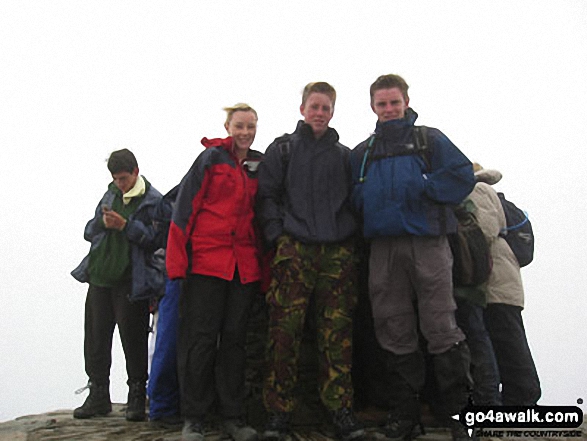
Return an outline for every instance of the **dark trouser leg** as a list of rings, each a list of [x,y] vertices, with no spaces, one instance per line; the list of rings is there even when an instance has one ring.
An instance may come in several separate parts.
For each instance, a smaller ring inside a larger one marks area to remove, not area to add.
[[[459,327],[465,334],[471,355],[471,369],[474,382],[473,397],[474,403],[478,405],[501,405],[501,395],[499,391],[499,387],[500,381],[497,363],[492,343],[484,323],[483,314],[484,307],[462,300],[457,300],[458,307],[456,313],[457,323]]]
[[[535,405],[542,394],[539,379],[527,340],[521,314],[522,308],[517,306],[502,304],[489,304],[485,311],[485,321],[495,352],[502,384],[502,400],[504,405]]]
[[[116,322],[118,326],[122,345],[125,355],[128,380],[128,384],[135,383],[143,383],[143,388],[148,376],[147,370],[148,362],[148,339],[149,317],[149,305],[148,300],[142,300],[131,303],[128,299],[128,295],[131,289],[130,283],[112,289],[112,300]]]
[[[215,277],[198,275],[192,275],[187,278],[185,287],[180,296],[178,348],[178,369],[180,388],[182,414],[185,419],[200,419],[205,416],[215,399],[215,392],[214,369],[219,334],[222,324],[225,299],[226,281]]]
[[[111,361],[112,341],[115,324],[114,308],[112,303],[111,294],[111,289],[90,285],[88,291],[85,306],[85,324],[84,347],[85,369],[90,381],[95,384],[108,385],[111,365]]]
[[[227,419],[240,417],[244,415],[245,389],[246,349],[247,326],[250,309],[254,296],[258,294],[258,283],[241,284],[237,273],[233,281],[229,285],[224,313],[224,321],[221,332],[215,368],[216,383],[222,416]]]

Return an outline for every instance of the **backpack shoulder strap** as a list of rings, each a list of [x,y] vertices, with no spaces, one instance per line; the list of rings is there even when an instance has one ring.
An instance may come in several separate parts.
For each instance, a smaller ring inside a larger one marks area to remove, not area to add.
[[[367,145],[363,157],[361,165],[359,177],[359,182],[362,183],[365,181],[366,170],[369,164],[369,160],[372,149],[376,136],[375,134],[372,134],[368,140]]]
[[[285,133],[285,134],[275,139],[275,142],[280,153],[282,165],[282,183],[284,183],[288,168],[291,154],[291,145],[290,134]]]
[[[414,126],[414,142],[416,149],[417,153],[421,156],[425,163],[427,171],[431,171],[431,163],[432,149],[429,142],[428,133],[428,126]]]

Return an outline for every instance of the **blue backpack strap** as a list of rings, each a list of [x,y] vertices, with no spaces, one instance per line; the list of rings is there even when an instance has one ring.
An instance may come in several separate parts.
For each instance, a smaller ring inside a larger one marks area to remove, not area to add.
[[[372,134],[369,139],[368,142],[363,158],[361,165],[359,177],[359,182],[362,183],[365,181],[365,175],[369,157],[375,140],[376,135]]]

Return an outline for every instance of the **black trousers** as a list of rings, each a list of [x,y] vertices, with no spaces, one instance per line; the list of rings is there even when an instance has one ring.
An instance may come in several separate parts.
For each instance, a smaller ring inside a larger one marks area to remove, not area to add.
[[[542,394],[538,375],[527,340],[521,313],[523,308],[516,306],[504,304],[490,303],[485,310],[484,316],[487,329],[493,345],[499,370],[502,386],[502,399],[503,405],[535,405]]]
[[[185,419],[202,418],[210,411],[214,401],[218,405],[220,414],[225,418],[241,417],[244,413],[245,389],[246,346],[247,324],[252,301],[258,290],[258,283],[241,284],[237,273],[231,282],[211,276],[197,275],[189,276],[180,297],[179,308],[178,363],[182,415]]]
[[[131,302],[127,299],[131,288],[130,282],[113,288],[107,288],[90,285],[88,290],[85,307],[85,326],[84,347],[85,369],[90,381],[96,384],[109,384],[110,371],[112,360],[112,342],[115,325],[118,325],[121,341],[125,355],[128,383],[146,381],[148,376],[147,369],[148,347],[149,305],[147,300]]]
[[[501,405],[501,395],[499,389],[500,380],[499,375],[499,371],[494,349],[484,321],[484,309],[483,307],[461,299],[457,299],[456,321],[459,327],[465,333],[467,342],[471,355],[471,367],[474,384],[473,391],[473,402],[477,405]]]

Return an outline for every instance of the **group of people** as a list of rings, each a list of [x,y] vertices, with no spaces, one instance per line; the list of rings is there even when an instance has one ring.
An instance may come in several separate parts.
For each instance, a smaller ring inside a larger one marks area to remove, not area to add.
[[[253,441],[260,436],[247,422],[245,377],[247,324],[251,307],[263,291],[268,314],[266,365],[262,396],[267,418],[262,438],[278,441],[289,432],[294,409],[300,347],[310,301],[315,311],[319,395],[339,439],[346,440],[362,438],[366,431],[353,410],[353,317],[359,294],[358,268],[359,248],[368,247],[368,287],[374,334],[385,356],[385,369],[394,386],[388,398],[389,416],[383,432],[389,439],[407,439],[420,433],[420,398],[425,384],[425,352],[432,357],[439,402],[439,414],[451,427],[454,439],[469,439],[465,430],[451,419],[481,390],[482,404],[535,404],[540,395],[538,379],[522,327],[523,292],[518,268],[498,230],[506,221],[481,170],[475,175],[472,163],[439,129],[426,128],[428,151],[420,151],[415,138],[416,112],[409,106],[408,85],[399,75],[382,75],[370,86],[371,108],[378,118],[374,134],[352,150],[340,143],[337,131],[329,126],[336,103],[336,90],[326,82],[309,83],[303,91],[299,122],[293,132],[275,139],[263,154],[251,148],[257,131],[257,112],[245,103],[226,108],[226,139],[201,139],[205,148],[176,188],[163,197],[139,172],[135,156],[127,149],[112,152],[107,165],[113,179],[84,232],[91,251],[72,275],[89,286],[85,309],[84,358],[90,393],[82,406],[74,410],[74,418],[87,418],[110,413],[109,376],[113,330],[118,325],[126,360],[129,390],[126,417],[129,421],[144,421],[147,374],[147,341],[150,299],[157,298],[166,323],[157,339],[152,367],[161,362],[176,376],[184,441],[204,441],[207,416],[214,410],[221,416],[224,432],[236,441]],[[459,314],[452,279],[452,255],[447,238],[458,226],[452,207],[468,198],[474,200],[481,216],[491,217],[484,229],[492,249],[494,268],[482,305]],[[164,334],[172,347],[167,353],[159,340]],[[520,366],[519,350],[524,344],[528,355]],[[535,383],[527,374],[532,367]]]

